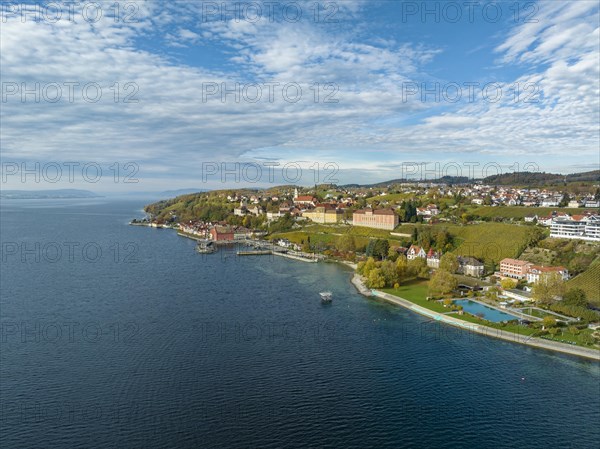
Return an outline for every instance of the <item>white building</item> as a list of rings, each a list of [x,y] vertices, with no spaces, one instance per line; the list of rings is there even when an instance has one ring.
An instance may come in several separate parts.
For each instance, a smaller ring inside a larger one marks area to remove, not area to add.
[[[552,220],[550,237],[565,238],[600,241],[600,216],[580,216],[576,215],[569,219],[565,218],[556,219]]]

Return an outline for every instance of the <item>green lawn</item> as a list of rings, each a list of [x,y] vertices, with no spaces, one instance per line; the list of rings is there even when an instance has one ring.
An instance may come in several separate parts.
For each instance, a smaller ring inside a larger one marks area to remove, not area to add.
[[[582,336],[586,334],[592,334],[592,331],[588,329],[581,330],[579,334],[572,334],[566,329],[561,328],[561,330],[556,336],[552,336],[548,334],[544,335],[543,338],[559,342],[571,344],[575,343],[576,345],[586,347],[593,347],[590,345],[586,345],[582,340]]]
[[[450,309],[444,307],[442,303],[437,301],[429,301],[426,299],[428,289],[426,281],[414,281],[395,289],[391,288],[381,289],[381,291],[400,297],[420,306],[438,313],[445,313],[450,312]],[[530,335],[536,332],[536,329],[514,323],[509,323],[505,325],[487,321],[466,313],[462,315],[458,315],[458,313],[453,313],[449,316],[468,322],[482,325],[511,332],[522,335]]]
[[[381,289],[381,291],[406,299],[418,305],[436,312],[447,312],[450,310],[444,307],[440,302],[434,301],[429,301],[426,299],[428,295],[428,285],[427,281],[412,281],[398,287],[398,289],[390,288]]]

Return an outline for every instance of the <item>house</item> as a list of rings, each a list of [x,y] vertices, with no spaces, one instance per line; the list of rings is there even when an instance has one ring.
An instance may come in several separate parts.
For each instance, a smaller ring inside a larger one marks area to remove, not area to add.
[[[285,213],[284,213],[280,211],[276,212],[268,212],[266,213],[267,221],[272,221],[276,220],[285,215]]]
[[[528,283],[536,283],[543,277],[553,273],[558,273],[561,277],[565,281],[569,279],[569,274],[567,269],[561,266],[555,267],[548,267],[531,265],[526,275]]]
[[[441,253],[438,252],[433,250],[433,248],[430,248],[430,249],[426,256],[427,265],[432,268],[438,269],[440,265]]]
[[[479,277],[483,276],[484,272],[484,264],[476,258],[470,257],[458,257],[459,267],[458,272],[465,275],[475,277]]]
[[[372,209],[368,208],[366,209],[358,210],[353,213],[353,226],[361,226],[379,229],[392,230],[398,226],[399,222],[399,216],[391,209]]]
[[[419,216],[423,216],[425,220],[429,220],[432,217],[439,214],[439,210],[436,205],[432,204],[430,204],[425,207],[419,208],[417,208],[417,215]]]
[[[531,215],[533,216],[528,216],[524,217],[524,221],[527,222],[533,222],[538,220],[538,216],[536,215]]]
[[[213,240],[218,242],[221,241],[234,241],[235,236],[232,228],[221,226],[215,226],[210,229],[210,235]]]
[[[581,205],[579,201],[575,200],[570,200],[567,206],[569,208],[579,208]]]
[[[415,245],[411,245],[406,254],[407,259],[409,260],[413,260],[417,258],[426,258],[426,254],[423,248],[420,247]]]
[[[518,260],[517,259],[505,258],[500,263],[500,274],[503,276],[512,278],[517,279],[524,279],[528,271],[529,266],[533,265],[530,262]]]

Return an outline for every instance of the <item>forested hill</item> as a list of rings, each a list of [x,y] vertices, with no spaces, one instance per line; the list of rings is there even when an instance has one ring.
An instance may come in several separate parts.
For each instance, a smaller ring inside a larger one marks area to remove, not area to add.
[[[503,185],[526,186],[541,186],[556,185],[565,183],[580,182],[596,182],[600,181],[600,170],[590,171],[591,172],[569,174],[565,175],[548,173],[532,172],[526,172],[508,173],[499,175],[495,175],[484,178],[482,182],[489,185]]]
[[[541,187],[546,186],[559,185],[564,183],[591,182],[600,182],[600,170],[596,170],[583,173],[577,173],[565,175],[541,172],[516,172],[489,176],[482,179],[473,179],[463,176],[446,176],[434,179],[403,178],[399,178],[377,183],[364,185],[354,184],[347,184],[342,187],[348,188],[381,188],[396,184],[421,182],[436,183],[441,183],[450,185],[463,184],[469,184],[478,181],[488,185],[519,186]]]

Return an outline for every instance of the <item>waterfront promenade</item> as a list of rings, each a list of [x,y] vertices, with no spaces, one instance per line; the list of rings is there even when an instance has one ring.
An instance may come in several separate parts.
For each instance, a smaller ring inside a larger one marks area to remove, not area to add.
[[[355,273],[353,277],[352,282],[361,294],[368,297],[376,297],[405,308],[436,321],[489,337],[498,338],[503,340],[535,347],[548,350],[560,352],[585,358],[600,361],[600,351],[595,349],[581,347],[524,335],[514,333],[458,319],[445,314],[435,312],[420,306],[400,297],[377,290],[367,288],[362,281],[360,276]]]

